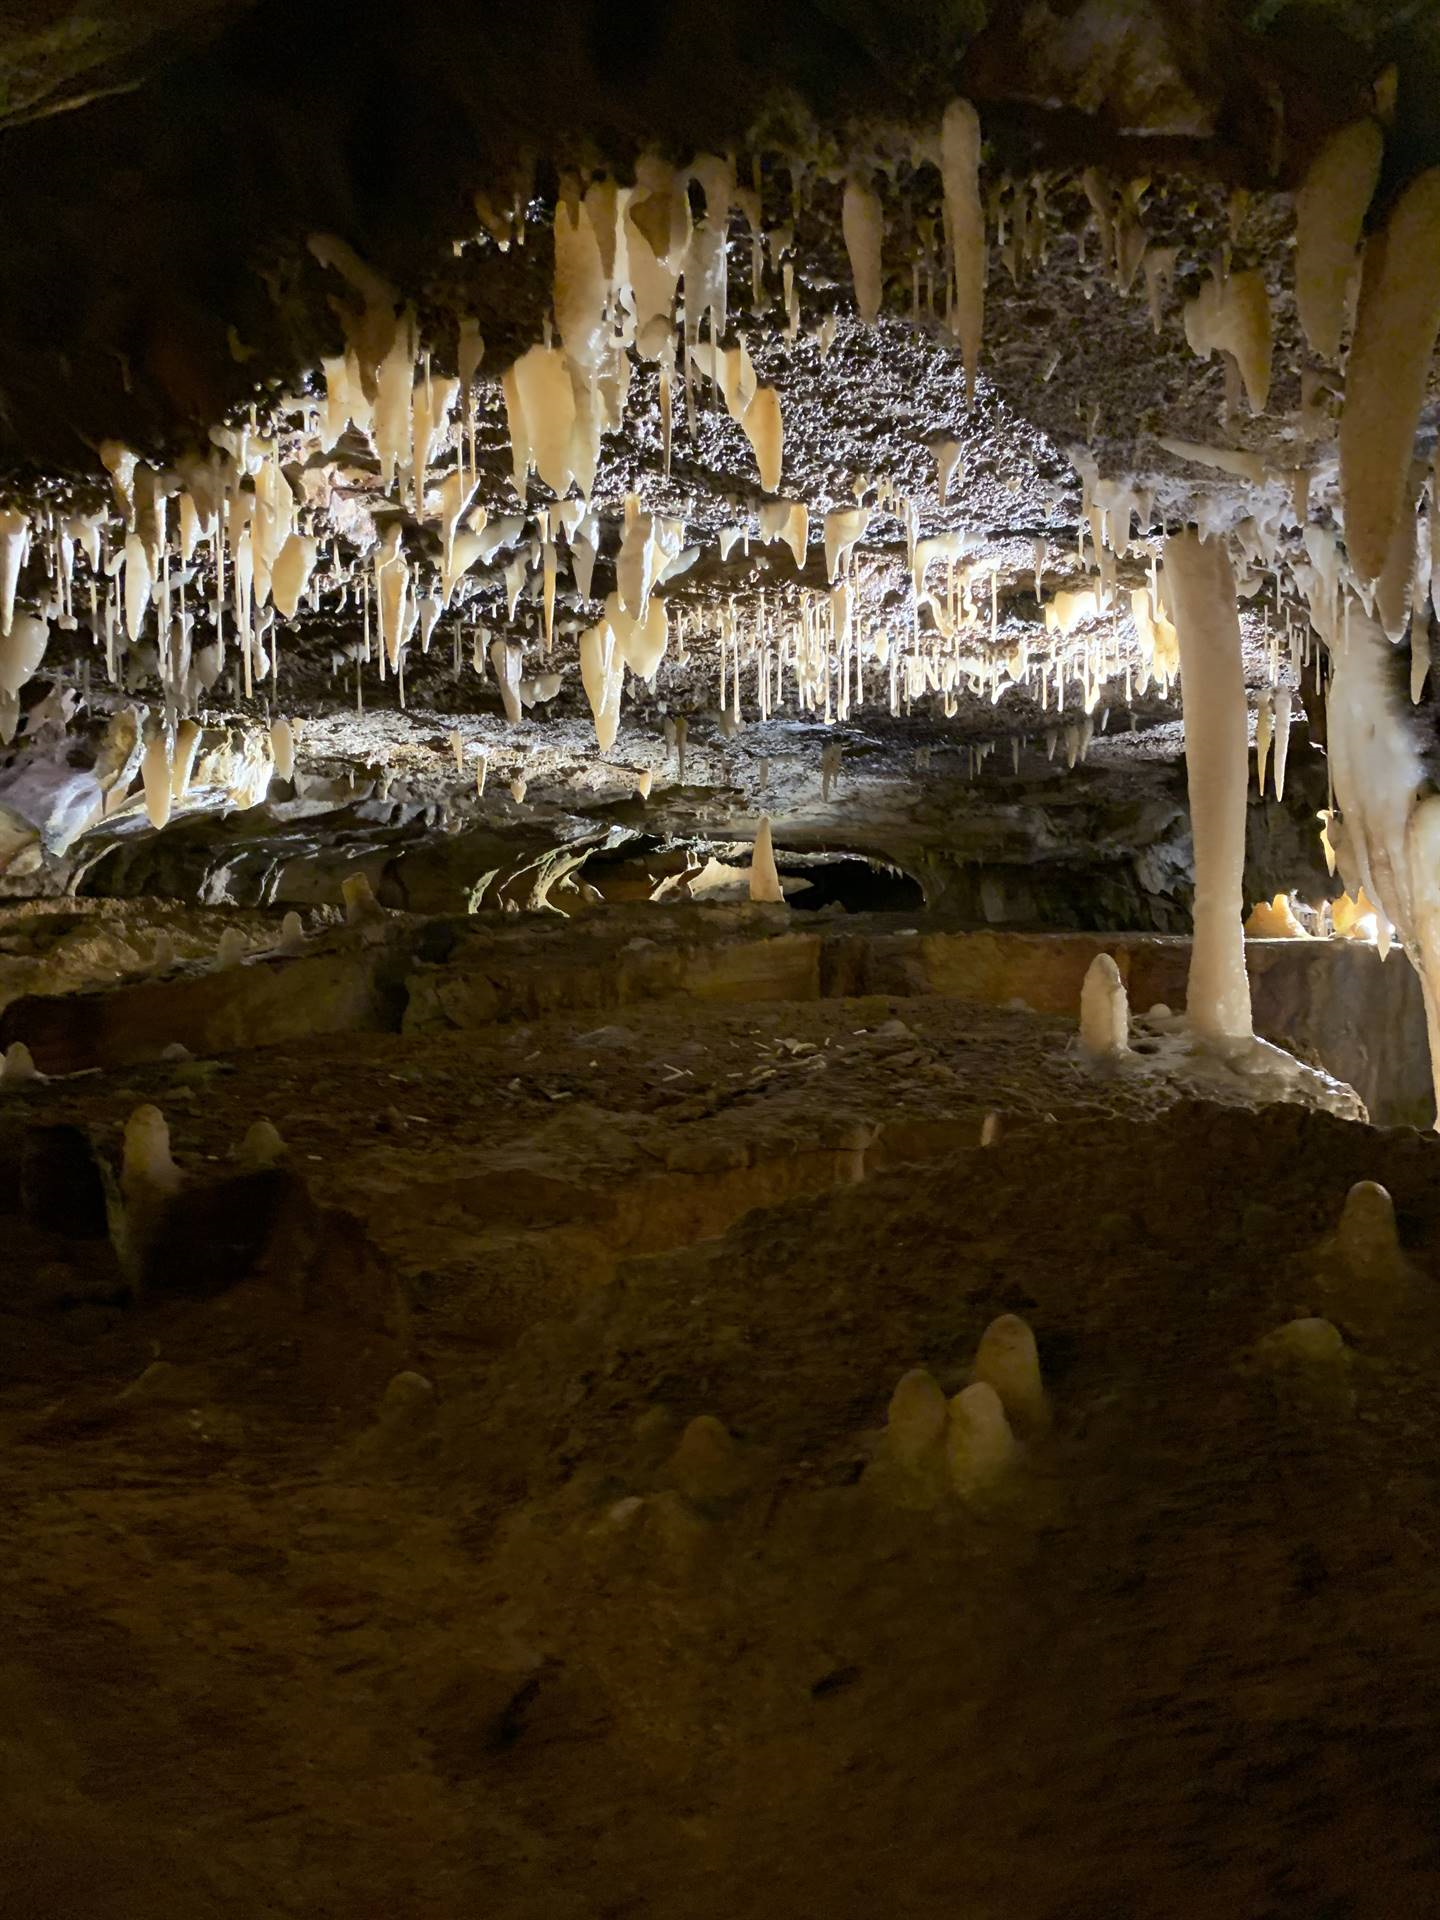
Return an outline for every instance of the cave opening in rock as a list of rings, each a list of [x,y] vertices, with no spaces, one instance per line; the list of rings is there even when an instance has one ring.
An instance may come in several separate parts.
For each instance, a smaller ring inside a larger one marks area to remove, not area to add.
[[[797,911],[812,912],[836,905],[851,913],[910,913],[925,906],[923,888],[915,878],[881,861],[840,853],[809,858],[801,866],[782,854],[777,861],[783,881],[788,875],[806,883],[787,897],[787,903]]]

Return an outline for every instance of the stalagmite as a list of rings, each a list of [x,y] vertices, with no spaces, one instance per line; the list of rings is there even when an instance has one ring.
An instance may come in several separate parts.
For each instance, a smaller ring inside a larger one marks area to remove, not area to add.
[[[974,1380],[989,1385],[998,1396],[1011,1427],[1027,1437],[1047,1430],[1052,1416],[1043,1384],[1034,1334],[1025,1320],[1011,1313],[995,1318],[986,1328],[978,1347],[972,1371]]]
[[[1277,893],[1271,900],[1258,903],[1252,910],[1245,923],[1246,939],[1307,938],[1306,931],[1296,917],[1285,893]]]
[[[1370,237],[1365,249],[1355,331],[1347,363],[1339,443],[1345,541],[1350,563],[1363,582],[1379,577],[1402,513],[1415,447],[1415,436],[1440,319],[1440,168],[1433,168],[1412,180],[1391,212],[1384,228]]]
[[[280,938],[277,947],[279,952],[287,957],[293,957],[303,950],[305,939],[304,928],[299,913],[292,909],[283,915]]]
[[[374,894],[367,875],[362,871],[348,876],[342,880],[341,889],[347,924],[353,926],[368,922],[377,923],[383,919],[384,911]]]
[[[248,1172],[262,1171],[281,1165],[288,1152],[285,1141],[272,1122],[262,1118],[253,1122],[247,1130],[239,1148],[237,1158],[242,1170]]]
[[[766,816],[761,820],[754,843],[749,874],[749,897],[753,903],[784,904],[784,894],[774,856],[770,817]]]
[[[1296,308],[1309,345],[1321,358],[1333,362],[1338,358],[1350,284],[1356,268],[1365,215],[1378,182],[1384,146],[1382,131],[1375,120],[1365,117],[1332,135],[1312,162],[1296,198]]]
[[[932,1458],[938,1455],[947,1431],[948,1409],[945,1395],[932,1374],[923,1368],[915,1368],[903,1375],[895,1389],[888,1406],[885,1434],[887,1452],[896,1465],[910,1472],[920,1471]]]
[[[1002,1481],[1014,1463],[1017,1448],[1000,1398],[992,1385],[980,1380],[959,1392],[949,1403],[946,1442],[947,1461],[952,1488],[964,1500],[982,1500]]]
[[[14,1041],[5,1049],[3,1057],[0,1061],[0,1087],[12,1089],[18,1086],[34,1083],[42,1078],[35,1064],[30,1049],[23,1041]]]
[[[967,403],[972,402],[983,331],[986,266],[985,216],[979,188],[981,133],[978,117],[971,103],[957,98],[947,107],[942,122],[940,142],[946,230],[951,249],[954,268],[952,322],[960,341],[965,364]]]
[[[282,780],[290,780],[294,777],[295,763],[294,733],[290,722],[286,716],[280,715],[269,730],[275,765],[275,777]]]
[[[1336,1248],[1341,1258],[1357,1279],[1382,1281],[1392,1277],[1404,1267],[1391,1195],[1383,1185],[1372,1181],[1361,1181],[1352,1186],[1347,1193],[1336,1237]]]
[[[1118,966],[1111,955],[1099,952],[1091,962],[1083,981],[1080,1008],[1080,1040],[1083,1051],[1095,1059],[1112,1059],[1128,1051],[1129,1023],[1128,997]]]
[[[1164,575],[1171,616],[1178,634],[1184,694],[1184,732],[1195,868],[1194,928],[1187,1003],[1189,1026],[1202,1038],[1223,1043],[1251,1038],[1250,994],[1244,955],[1242,885],[1248,776],[1248,719],[1233,574],[1223,544],[1188,532],[1168,539],[1164,551]]]
[[[151,1103],[139,1106],[131,1113],[124,1128],[121,1191],[128,1205],[147,1196],[167,1196],[178,1190],[182,1175],[172,1159],[168,1126],[160,1109]]]
[[[217,943],[215,959],[217,968],[224,970],[238,966],[248,956],[248,947],[243,933],[236,927],[225,927]]]
[[[869,181],[853,172],[845,183],[842,212],[842,229],[852,271],[857,311],[862,321],[873,324],[879,313],[882,297],[882,268],[881,263],[884,223],[880,198]]]

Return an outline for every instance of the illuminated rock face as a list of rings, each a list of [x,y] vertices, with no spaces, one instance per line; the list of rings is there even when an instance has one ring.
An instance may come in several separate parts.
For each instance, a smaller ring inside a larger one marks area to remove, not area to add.
[[[589,134],[589,52],[568,66],[575,97],[546,117],[548,20],[527,44],[526,144],[505,114],[485,151],[454,152],[437,132],[423,181],[396,177],[406,245],[354,205],[296,184],[270,277],[211,327],[226,379],[168,337],[113,345],[119,387],[65,393],[87,444],[90,475],[18,488],[0,504],[0,879],[42,891],[94,871],[123,892],[152,832],[183,848],[226,816],[254,811],[265,851],[236,858],[270,906],[343,904],[326,834],[354,849],[390,904],[413,904],[385,837],[407,835],[439,865],[447,842],[646,803],[659,840],[767,817],[794,850],[853,825],[896,850],[919,818],[953,847],[928,897],[992,925],[1183,928],[1195,907],[1190,1027],[1209,1044],[1242,1048],[1251,1026],[1239,925],[1245,901],[1309,893],[1321,788],[1342,884],[1364,802],[1328,791],[1319,689],[1358,683],[1344,649],[1373,617],[1424,699],[1439,542],[1424,404],[1440,310],[1432,258],[1440,165],[1411,122],[1404,59],[1319,102],[1264,157],[1233,149],[1232,81],[1182,76],[1162,17],[1144,4],[1037,48],[1001,7],[961,68],[917,47],[876,63],[844,111],[777,39],[742,103],[727,68],[690,129],[663,88]],[[578,912],[606,898],[577,868],[516,897],[507,860],[485,857],[454,892],[469,906]],[[1193,827],[1126,828],[1127,891],[1107,872],[1120,816],[1175,756],[1182,698]],[[1083,166],[1045,150],[1022,166],[1007,132],[1017,102],[1082,102],[1094,132]],[[1065,773],[1084,794],[1120,789],[1063,854],[1031,799]],[[1089,997],[1086,1051],[1122,1055],[1124,1011],[1102,967]],[[1246,807],[1234,773],[1253,708],[1261,807],[1248,810],[1266,873],[1244,874]],[[1167,159],[1150,178],[1125,170],[1137,134],[1184,132],[1207,165]],[[1376,930],[1422,956],[1429,909],[1380,898]],[[1293,80],[1279,41],[1255,32],[1245,53],[1283,109]],[[956,778],[1014,805],[971,848]],[[769,83],[793,85],[798,114],[746,139]],[[1073,874],[1063,902],[1014,843],[1028,833]],[[1420,872],[1437,827],[1417,804],[1403,861]],[[447,23],[457,89],[469,93],[468,24]],[[160,138],[135,106],[132,171]],[[782,899],[757,849],[756,898]],[[1198,177],[1211,171],[1247,184],[1227,198]],[[11,218],[22,251],[29,217],[21,192]],[[196,393],[164,396],[188,366]],[[493,27],[489,74],[511,29]],[[256,141],[275,110],[254,102]]]

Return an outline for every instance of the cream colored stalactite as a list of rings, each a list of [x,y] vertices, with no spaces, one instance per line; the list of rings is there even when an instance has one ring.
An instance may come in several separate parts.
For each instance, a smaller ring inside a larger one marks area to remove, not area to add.
[[[276,557],[270,580],[271,596],[278,612],[287,620],[294,618],[314,570],[318,553],[318,540],[296,532],[289,535]]]
[[[938,503],[942,508],[947,504],[949,489],[959,471],[963,447],[959,439],[943,438],[933,443],[932,450],[937,464],[937,493]]]
[[[382,489],[388,494],[395,489],[397,478],[410,468],[412,447],[412,392],[415,358],[414,318],[408,315],[395,331],[394,337],[376,372],[376,385],[371,434],[379,463]]]
[[[108,439],[101,442],[97,450],[102,464],[110,475],[115,499],[127,528],[134,524],[134,478],[139,456],[116,440]]]
[[[668,614],[664,601],[657,596],[651,599],[644,620],[635,620],[621,604],[617,595],[612,594],[606,600],[606,620],[613,634],[619,656],[638,678],[651,682],[664,656],[668,642]]]
[[[1314,158],[1296,197],[1296,307],[1308,344],[1322,358],[1333,363],[1338,358],[1351,282],[1356,269],[1365,216],[1379,178],[1384,142],[1378,122],[1367,117],[1334,133]]]
[[[414,385],[411,397],[411,455],[410,484],[412,506],[418,517],[424,512],[428,471],[443,445],[459,383],[456,379],[437,379],[430,370],[427,354],[424,377]]]
[[[884,221],[880,199],[869,179],[859,173],[851,173],[845,184],[842,206],[842,229],[851,267],[857,311],[862,321],[872,324],[879,315],[883,289],[882,260]]]
[[[1352,607],[1341,646],[1333,650],[1327,732],[1330,767],[1340,818],[1328,823],[1335,854],[1351,893],[1362,889],[1403,942],[1422,982],[1434,1085],[1440,1089],[1440,812],[1400,685],[1394,653],[1373,620]]]
[[[612,750],[618,732],[624,665],[615,636],[607,620],[602,621],[580,635],[580,660],[582,684],[592,712],[598,748],[603,754]]]
[[[577,455],[583,466],[592,424],[577,406],[576,384],[563,349],[537,345],[519,358],[507,376],[505,389],[514,450],[517,489],[524,500],[526,467],[532,464],[542,480],[558,495],[565,495],[576,476]],[[593,459],[588,463],[593,477]]]
[[[126,537],[123,553],[123,605],[126,636],[132,641],[139,639],[152,595],[152,583],[149,559],[144,543],[138,534],[132,533]]]
[[[838,582],[841,572],[854,548],[867,532],[872,515],[872,509],[861,507],[833,510],[826,515],[824,532],[827,578],[832,585]]]
[[[1280,687],[1275,691],[1274,704],[1273,782],[1276,801],[1283,801],[1284,795],[1291,721],[1292,695],[1290,687]]]
[[[37,672],[44,657],[49,638],[49,623],[41,617],[21,613],[13,619],[0,642],[0,695],[8,701],[15,701],[28,680]]]
[[[1197,295],[1183,308],[1186,339],[1195,354],[1206,359],[1217,349],[1229,352],[1238,366],[1252,414],[1263,413],[1268,402],[1272,353],[1272,328],[1268,294],[1262,272],[1253,270],[1208,276]]]
[[[490,645],[490,660],[500,691],[506,719],[512,725],[521,723],[523,712],[519,691],[523,661],[522,649],[509,644],[502,638],[496,637]]]
[[[202,728],[194,718],[186,718],[178,727],[170,764],[171,798],[177,802],[183,799],[189,792],[197,755],[202,741]]]
[[[1383,229],[1371,235],[1365,249],[1355,331],[1348,358],[1339,436],[1341,482],[1346,549],[1357,576],[1367,584],[1380,576],[1406,504],[1416,433],[1440,319],[1440,168],[1431,168],[1412,181],[1394,207]]]
[[[783,453],[783,424],[779,393],[772,387],[759,387],[747,408],[741,423],[756,459],[762,490],[774,493],[781,484]]]
[[[783,500],[762,502],[759,509],[759,538],[767,544],[780,542],[789,546],[798,570],[803,570],[806,558],[809,517],[807,503]]]
[[[1418,523],[1413,500],[1407,493],[1394,529],[1385,562],[1374,588],[1374,612],[1392,645],[1407,636],[1409,630],[1412,593],[1415,582]]]
[[[979,187],[981,132],[978,117],[970,102],[958,98],[948,105],[942,121],[940,142],[945,221],[953,265],[951,320],[960,341],[966,369],[967,402],[972,401],[982,339],[986,273],[986,239],[984,210]]]
[[[1252,1037],[1252,1016],[1243,937],[1243,878],[1248,777],[1248,719],[1233,573],[1223,545],[1188,532],[1168,539],[1163,553],[1166,593],[1178,637],[1184,694],[1185,747],[1194,852],[1194,927],[1187,999],[1189,1026],[1201,1038],[1224,1043]]]
[[[160,831],[169,823],[172,806],[172,768],[168,744],[163,727],[157,727],[151,735],[144,752],[141,769],[146,812],[152,827]]]
[[[1266,691],[1261,694],[1257,705],[1255,734],[1256,740],[1256,766],[1257,790],[1263,798],[1265,792],[1267,768],[1273,733],[1273,709],[1271,692]]]

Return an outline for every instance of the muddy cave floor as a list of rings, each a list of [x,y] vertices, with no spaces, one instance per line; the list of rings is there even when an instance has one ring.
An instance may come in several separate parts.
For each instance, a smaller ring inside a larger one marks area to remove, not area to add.
[[[1296,1107],[1214,1106],[1083,1066],[1065,1020],[925,996],[741,1005],[674,1003],[447,1034],[351,1034],[87,1076],[4,1096],[10,1153],[0,1326],[0,1913],[18,1916],[647,1916],[965,1914],[973,1920],[1432,1914],[1440,1897],[1436,1370],[1440,1367],[1440,1146]],[[1007,1310],[1035,1326],[1056,1420],[989,1505],[908,1508],[867,1464],[896,1379],[918,1363],[958,1390],[985,1324]],[[140,1302],[124,1306],[94,1193],[45,1129],[78,1124],[113,1159],[123,1118],[142,1100],[162,1106],[188,1187]],[[1338,1283],[1322,1251],[1352,1181],[1389,1186],[1411,1270],[1389,1305]],[[1347,1336],[1346,1377],[1315,1382],[1258,1364],[1256,1341],[1295,1315],[1325,1312]],[[235,1146],[262,1114],[287,1140],[290,1171],[235,1182]],[[733,1451],[676,1447],[697,1414],[724,1421]]]

